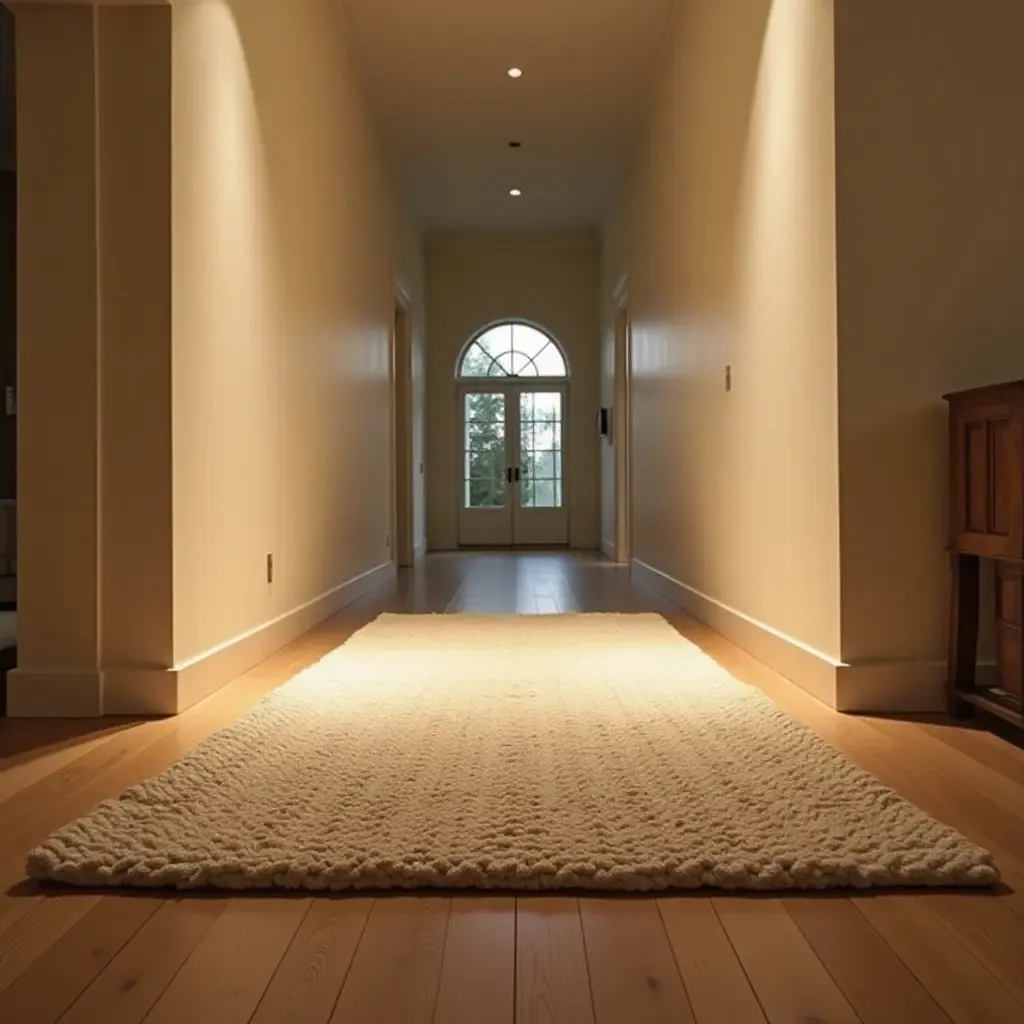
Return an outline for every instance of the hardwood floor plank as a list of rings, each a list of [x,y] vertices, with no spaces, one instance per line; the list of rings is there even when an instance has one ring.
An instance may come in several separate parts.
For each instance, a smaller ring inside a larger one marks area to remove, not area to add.
[[[0,991],[53,958],[72,933],[107,897],[81,893],[50,895],[23,883],[25,852],[53,829],[173,761],[382,612],[503,611],[657,611],[724,665],[903,796],[995,852],[1009,889],[998,895],[919,893],[904,897],[854,897],[853,902],[785,899],[782,919],[764,911],[774,901],[739,897],[662,899],[656,903],[697,1024],[764,1024],[803,1011],[827,1021],[894,1019],[900,1006],[909,1024],[950,1018],[959,1024],[1024,1019],[1024,802],[1024,751],[987,732],[942,721],[902,721],[837,714],[654,593],[631,585],[628,568],[586,554],[431,554],[415,572],[404,572],[176,718],[113,726],[3,720],[0,735]],[[308,1019],[321,1024],[337,1009],[362,1022],[437,1018],[438,1024],[511,1019],[527,1021],[594,1021],[594,1008],[578,902],[564,897],[519,900],[511,931],[507,911],[479,914],[493,897],[457,899],[449,923],[444,898],[429,896],[434,911],[416,910],[423,898],[409,896],[402,922],[379,919],[369,949],[364,945],[377,910],[365,915],[362,939],[355,920],[333,921],[332,906],[358,907],[358,900],[283,899],[302,920],[273,923],[265,896],[230,901],[189,899],[164,904],[102,968],[68,1009],[62,1024],[98,1019],[119,1024],[136,1019],[153,1000],[151,1019],[199,1024],[246,1019],[255,1012],[257,1024]],[[596,990],[598,1009],[617,1006],[619,974],[633,984],[646,960],[642,942],[634,942]],[[602,960],[634,929],[649,929],[646,917],[619,935],[598,922],[592,951]],[[634,1015],[657,1012],[642,991]],[[403,969],[410,975],[412,994],[404,994]],[[195,916],[172,907],[196,907]],[[638,898],[633,908],[656,905]],[[920,990],[934,1000],[929,1011]]]
[[[309,899],[255,895],[230,900],[145,1018],[147,1024],[247,1024],[310,906]]]
[[[595,1021],[578,901],[570,897],[517,898],[516,973],[516,1024],[591,1024]]]
[[[46,896],[25,898],[21,906],[25,908],[25,912],[12,917],[11,923],[0,934],[0,992],[5,989],[40,956],[44,953],[83,917],[99,903],[99,897],[91,895],[70,894],[50,897]]]
[[[16,1021],[20,1024],[50,1024],[58,1019],[118,953],[129,940],[159,908],[160,900],[140,897],[105,896],[0,993],[0,1019]]]
[[[947,743],[933,736],[914,723],[891,719],[865,717],[862,721],[873,729],[898,742],[904,751],[958,785],[969,786],[978,794],[994,801],[1006,813],[1024,822],[1024,784],[1010,779]]]
[[[12,797],[22,790],[38,781],[63,769],[93,749],[109,741],[119,732],[131,726],[111,726],[94,733],[59,740],[51,744],[43,742],[36,748],[19,755],[0,757],[0,803]],[[46,719],[30,720],[19,720],[18,725],[12,728],[10,721],[0,720],[0,739],[5,730],[20,733],[24,730],[23,722],[46,723]]]
[[[982,894],[944,894],[929,901],[929,906],[990,971],[1020,1000],[1024,1003],[1024,947],[1022,943],[1022,919],[1006,899],[998,895]]]
[[[826,1021],[830,1024],[859,1024],[859,1017],[778,899],[731,897],[714,898],[714,906],[768,1020],[773,1024],[789,1024],[794,1021]]]
[[[842,991],[864,1024],[949,1024],[949,1018],[878,933],[846,898],[795,897],[784,901],[786,909]]]
[[[490,1024],[513,1024],[515,999],[515,956],[516,910],[514,897],[472,895],[453,899],[449,920],[434,1024],[464,1024],[475,1021],[486,1021]]]
[[[655,900],[580,898],[580,911],[594,1006],[596,1024],[612,1024],[628,1020],[637,1024],[667,1024],[671,1022],[694,1022],[694,1017]]]
[[[226,906],[226,900],[187,898],[179,899],[167,898],[73,1004],[60,1020],[60,1024],[137,1024],[143,1020],[189,956],[204,937]]]
[[[326,1024],[330,1020],[374,901],[369,897],[339,898],[320,896],[315,898],[284,958],[279,966],[250,1024]]]
[[[925,723],[917,723],[918,729],[967,755],[1013,782],[1024,786],[1024,750],[984,729],[965,723]]]
[[[445,897],[426,896],[422,897],[387,897],[376,900],[331,1020],[333,1024],[359,1024],[371,1020],[376,1024],[430,1024],[436,1004],[451,900]]]
[[[945,924],[924,899],[912,895],[857,898],[853,905],[874,927],[956,1024],[1015,1024],[1024,1018],[1024,1006]]]
[[[659,899],[658,906],[697,1024],[765,1024],[766,1019],[735,952],[708,897],[686,895]]]

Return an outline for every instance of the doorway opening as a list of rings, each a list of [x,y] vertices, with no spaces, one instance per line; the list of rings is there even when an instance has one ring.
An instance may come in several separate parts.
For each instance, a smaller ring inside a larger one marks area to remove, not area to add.
[[[569,367],[563,351],[551,334],[525,322],[506,322],[492,325],[471,339],[459,357],[457,390],[460,467],[458,475],[458,545],[477,547],[566,546],[570,537],[566,488],[566,430],[569,395]]]
[[[392,502],[391,529],[389,534],[391,559],[399,566],[408,567],[414,563],[413,491],[413,431],[411,350],[412,346],[409,295],[396,283],[394,317],[390,341],[391,436],[392,446]]]
[[[610,440],[612,445],[614,474],[614,558],[617,563],[629,563],[632,556],[631,461],[631,412],[632,378],[631,325],[626,278],[622,277],[614,290],[615,318],[613,373],[613,414]]]

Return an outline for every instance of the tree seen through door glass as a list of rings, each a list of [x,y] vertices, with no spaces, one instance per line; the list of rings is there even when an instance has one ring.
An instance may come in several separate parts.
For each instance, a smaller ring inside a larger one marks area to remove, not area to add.
[[[562,506],[562,395],[559,391],[544,392],[525,392],[520,395],[519,409],[522,480],[519,503],[525,508],[556,508]]]
[[[508,465],[505,447],[505,395],[482,392],[466,394],[464,400],[464,437],[463,470],[464,507],[469,508],[500,508],[506,504],[506,481],[505,472]]]

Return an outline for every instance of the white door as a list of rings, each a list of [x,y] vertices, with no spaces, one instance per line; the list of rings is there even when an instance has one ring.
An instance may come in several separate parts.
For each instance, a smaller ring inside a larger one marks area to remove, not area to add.
[[[564,439],[566,392],[564,385],[520,384],[474,384],[459,388],[460,473],[459,478],[459,543],[464,546],[563,545],[568,544],[568,516],[565,490]]]
[[[561,385],[548,386],[532,384],[516,386],[514,390],[514,431],[515,441],[513,531],[513,543],[524,545],[566,545],[569,539],[564,464],[565,388]]]

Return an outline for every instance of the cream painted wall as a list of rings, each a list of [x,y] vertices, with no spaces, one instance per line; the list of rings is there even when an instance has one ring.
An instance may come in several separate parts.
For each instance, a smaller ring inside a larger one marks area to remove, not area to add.
[[[633,328],[634,430],[634,557],[736,620],[751,620],[833,660],[840,650],[837,443],[835,232],[832,0],[682,0],[661,61],[651,117],[619,215],[605,235],[603,391],[609,395],[610,285],[627,269]],[[606,475],[604,532],[609,535],[609,483]],[[725,392],[725,366],[732,366],[733,390]]]
[[[19,180],[18,271],[18,340],[19,672],[26,676],[23,687],[16,674],[11,680],[11,711],[17,714],[22,688],[48,690],[55,674],[72,675],[72,689],[80,689],[83,713],[98,706],[99,609],[98,408],[99,359],[97,273],[95,34],[92,10],[38,7],[17,11],[17,153]]]
[[[98,183],[99,236],[100,436],[101,664],[104,670],[127,666],[165,669],[172,662],[171,327],[171,105],[171,12],[169,7],[117,7],[96,8],[97,95],[99,112]]]
[[[425,268],[428,351],[428,543],[433,551],[457,547],[457,484],[459,464],[455,383],[458,356],[469,339],[483,327],[499,319],[524,319],[548,330],[562,345],[570,364],[568,487],[571,547],[596,549],[599,539],[599,459],[596,418],[599,401],[599,311],[600,248],[596,232],[512,232],[503,234],[461,233],[428,235]]]
[[[1024,6],[1015,0],[936,4],[921,0],[863,0],[837,6],[836,74],[839,260],[839,386],[842,571],[842,654],[847,661],[894,660],[918,663],[938,698],[947,634],[946,500],[947,446],[944,392],[1024,376],[1024,136],[1019,127],[1024,88]]]
[[[416,288],[415,244],[402,247],[410,266],[395,268],[400,231],[393,190],[362,94],[340,6],[332,0],[302,0],[284,5],[267,0],[187,0],[173,6],[174,654],[180,663],[254,629],[387,562],[386,535],[390,516],[388,343],[394,314],[393,271]],[[275,582],[265,582],[266,553],[274,553]]]

